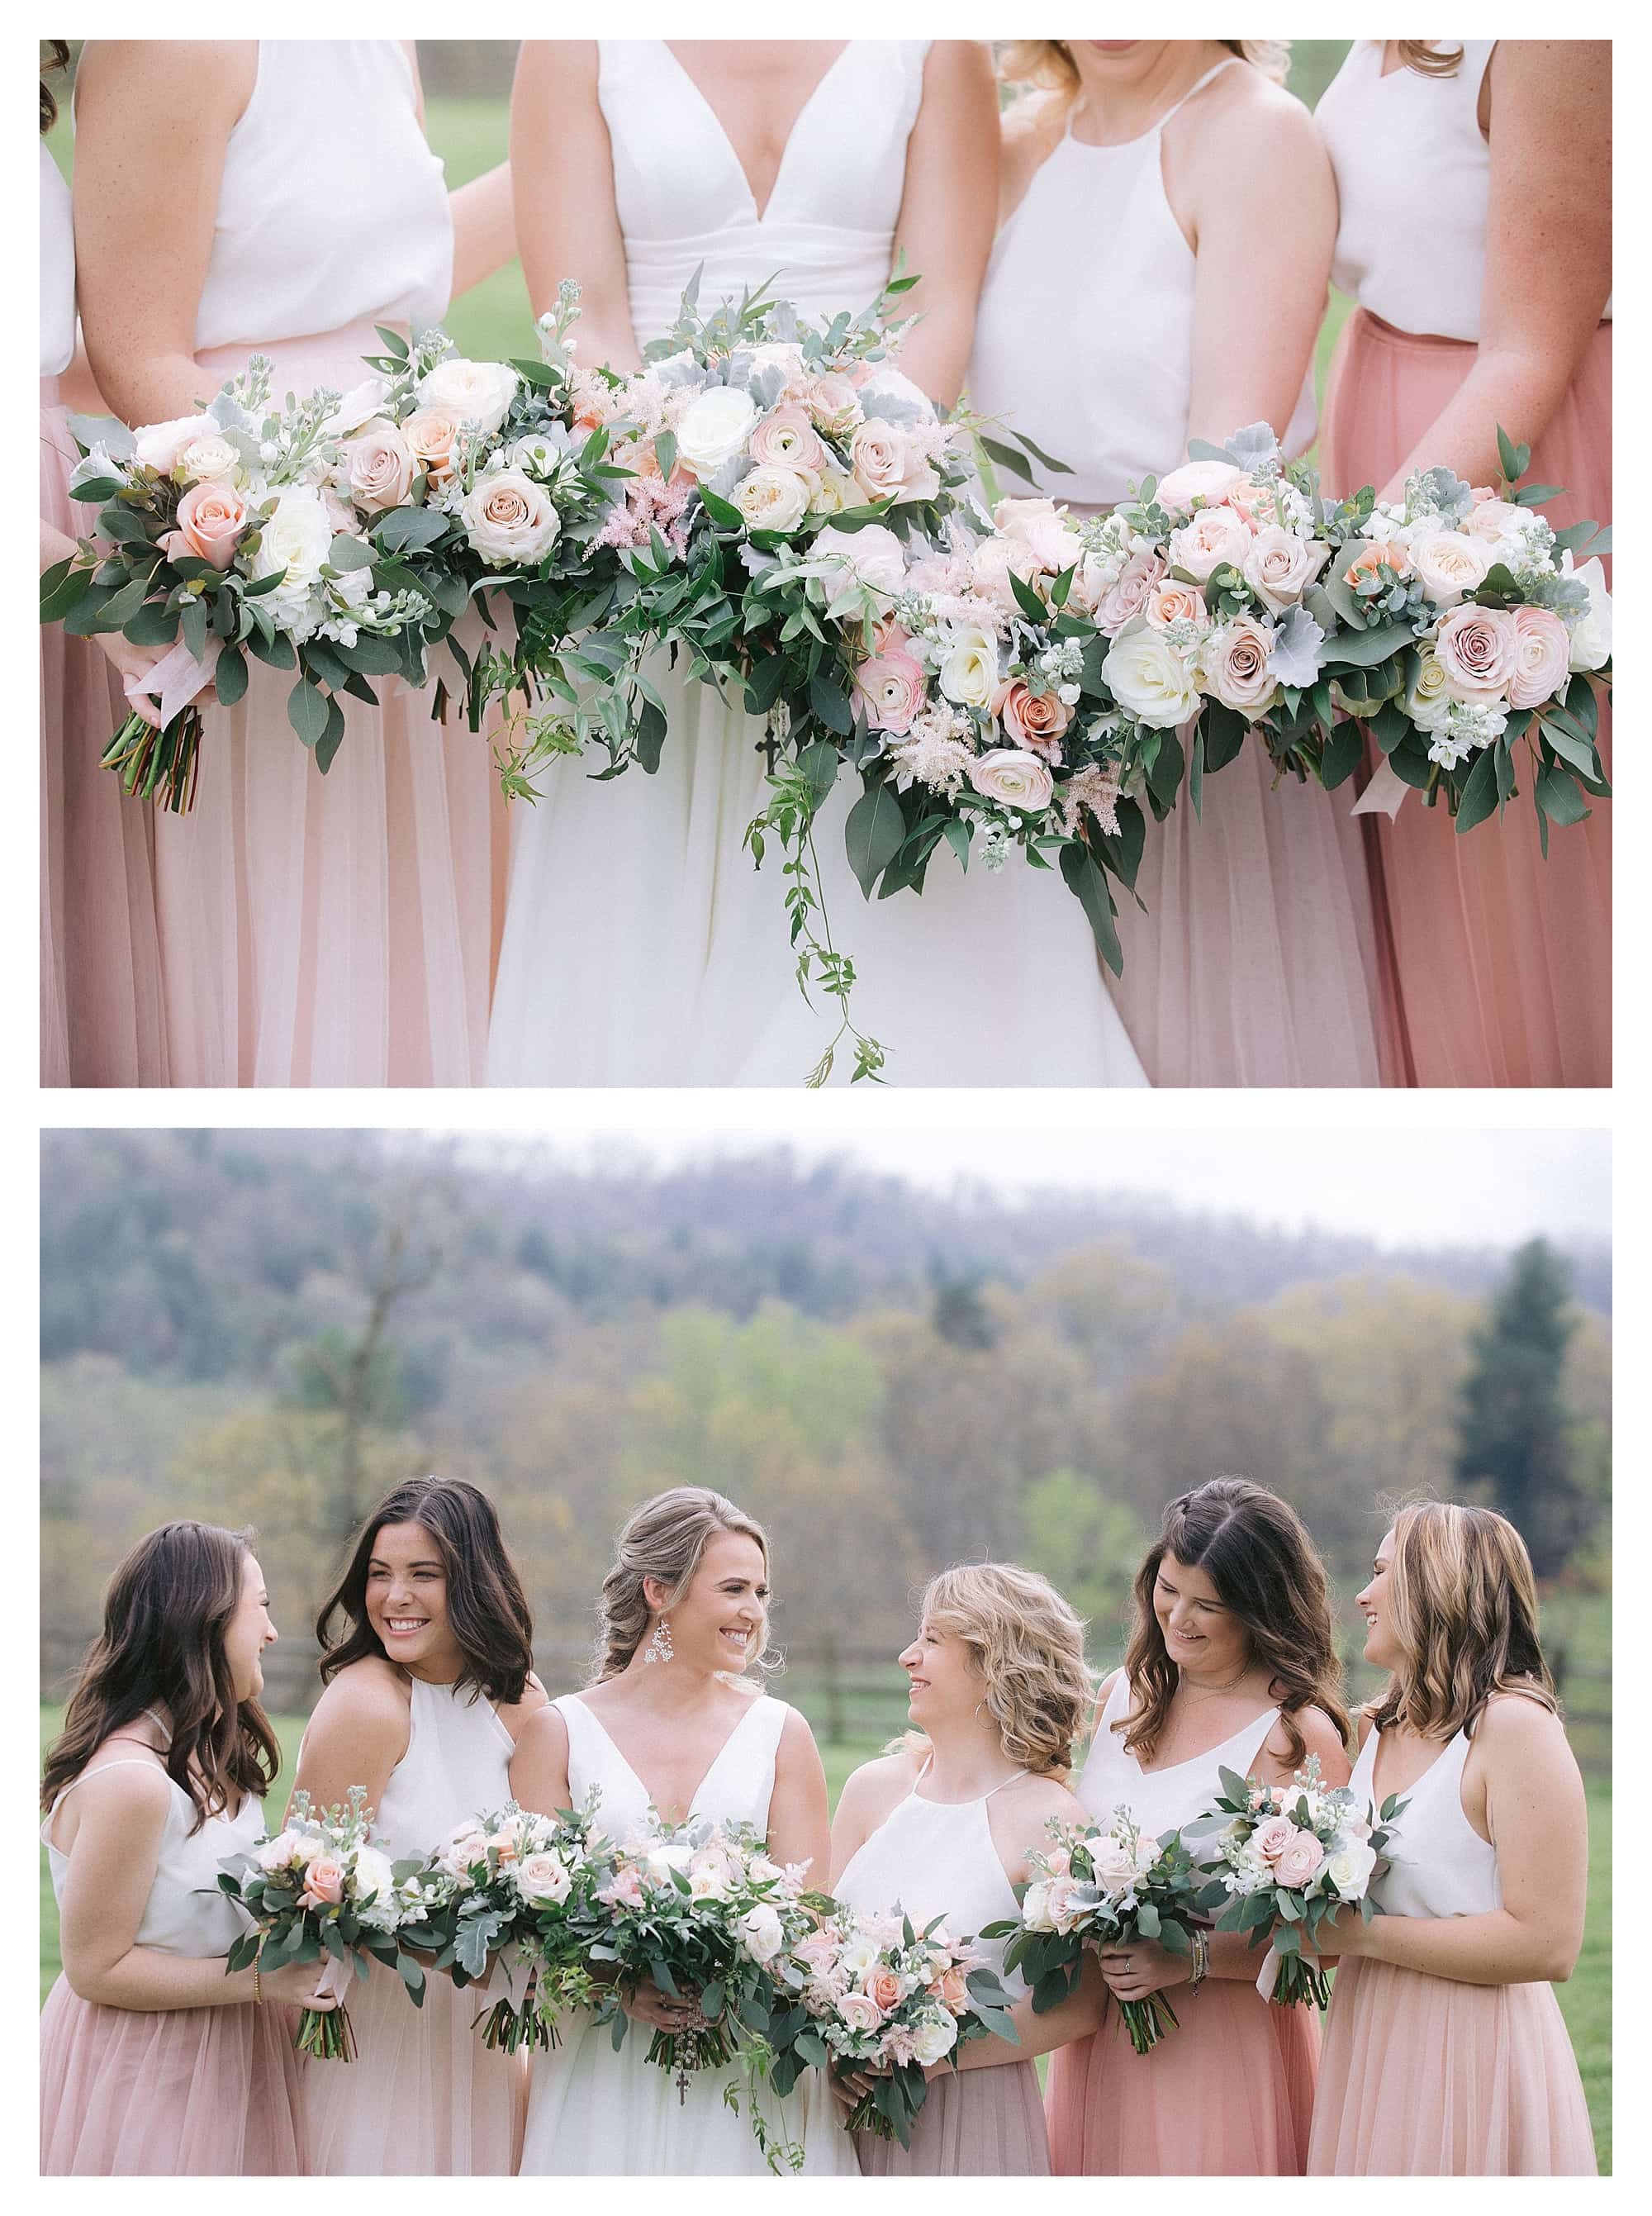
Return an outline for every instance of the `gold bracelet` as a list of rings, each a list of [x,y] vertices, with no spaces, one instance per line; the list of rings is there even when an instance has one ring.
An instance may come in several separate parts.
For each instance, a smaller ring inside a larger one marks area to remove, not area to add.
[[[254,2000],[256,2004],[262,2004],[261,1972],[259,1960],[255,1957],[253,1964],[254,1978]]]
[[[1202,1929],[1194,1928],[1190,1934],[1193,1956],[1193,1969],[1189,1985],[1189,1991],[1196,1991],[1207,1977],[1209,1966],[1208,1936]]]

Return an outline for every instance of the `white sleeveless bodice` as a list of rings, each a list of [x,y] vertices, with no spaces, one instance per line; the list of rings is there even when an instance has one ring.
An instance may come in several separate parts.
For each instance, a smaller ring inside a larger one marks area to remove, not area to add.
[[[1145,135],[1120,146],[1088,145],[1066,132],[998,235],[980,299],[967,390],[975,408],[1024,432],[1074,474],[1047,477],[1033,465],[1040,491],[1078,508],[1115,504],[1149,472],[1163,475],[1181,460],[1189,429],[1196,259],[1170,209],[1163,182],[1162,137],[1172,115],[1225,68],[1250,66],[1235,58],[1210,70]],[[1282,441],[1288,455],[1305,451],[1317,421],[1310,371]]]
[[[863,1912],[879,1913],[900,1907],[918,1930],[943,1914],[950,1936],[976,1936],[985,1925],[1019,1916],[1019,1907],[992,1836],[989,1809],[992,1794],[958,1804],[924,1800],[918,1791],[930,1766],[927,1760],[913,1788],[849,1860],[833,1891],[840,1900]],[[978,1952],[1001,1977],[1005,1939],[980,1941]],[[1012,1973],[1004,1980],[1006,1990],[1017,1997],[1026,1991],[1024,1980]]]
[[[778,1748],[790,1708],[784,1702],[758,1694],[730,1733],[695,1791],[690,1813],[720,1824],[748,1823],[766,1836]],[[568,1695],[555,1702],[568,1729],[569,1785],[573,1805],[579,1806],[593,1787],[600,1788],[597,1825],[610,1837],[619,1840],[647,1815],[651,1805],[647,1789],[591,1708],[577,1696]]]
[[[40,150],[40,374],[42,378],[59,375],[69,365],[74,354],[76,340],[75,260],[71,189],[42,140]]]
[[[1120,1804],[1127,1805],[1142,1833],[1158,1837],[1208,1811],[1221,1789],[1219,1772],[1222,1767],[1248,1776],[1280,1714],[1274,1707],[1247,1722],[1220,1745],[1185,1762],[1146,1772],[1112,1727],[1129,1712],[1131,1696],[1123,1670],[1119,1671],[1107,1699],[1101,1723],[1074,1791],[1090,1817],[1104,1823]]]
[[[156,1874],[135,1937],[135,1945],[181,1956],[208,1959],[223,1955],[252,1924],[243,1911],[217,1888],[221,1864],[235,1855],[250,1851],[263,1834],[263,1802],[249,1793],[236,1814],[209,1815],[198,1831],[192,1830],[197,1811],[187,1792],[168,1777],[171,1800],[160,1843]],[[71,1856],[52,1844],[48,1836],[52,1817],[42,1826],[55,1898],[61,1911]],[[157,1767],[138,1757],[119,1758],[100,1767]],[[84,1771],[58,1794],[52,1813],[84,1779]]]
[[[1476,1834],[1462,1810],[1462,1777],[1471,1744],[1467,1731],[1459,1730],[1426,1772],[1401,1796],[1408,1805],[1392,1829],[1388,1869],[1375,1881],[1372,1895],[1383,1913],[1433,1917],[1483,1913],[1501,1906],[1502,1899],[1495,1847]],[[1358,1802],[1376,1804],[1375,1760],[1379,1733],[1368,1731],[1349,1781]]]
[[[910,135],[919,108],[928,40],[851,40],[818,84],[793,126],[766,207],[759,213],[735,151],[718,118],[665,40],[599,40],[599,98],[611,143],[616,204],[624,242],[633,329],[640,346],[664,334],[676,321],[684,289],[703,263],[698,297],[702,308],[765,284],[810,318],[868,305],[889,274]]]
[[[498,1810],[510,1797],[508,1768],[514,1744],[491,1702],[474,1689],[411,1679],[408,1746],[390,1776],[377,1812],[375,1832],[393,1859],[425,1854],[470,1816]]]
[[[259,40],[256,81],[248,106],[230,135],[224,157],[212,246],[197,316],[195,349],[258,345],[332,332],[364,320],[409,325],[415,332],[439,323],[446,308],[452,273],[452,231],[442,162],[429,148],[417,120],[412,71],[402,45],[395,40]]]

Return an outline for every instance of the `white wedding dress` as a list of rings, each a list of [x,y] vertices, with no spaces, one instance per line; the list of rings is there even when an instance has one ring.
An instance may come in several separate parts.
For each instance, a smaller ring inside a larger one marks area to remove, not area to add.
[[[750,2121],[750,2090],[740,2068],[703,2070],[691,2076],[682,2099],[672,2073],[648,2059],[649,2027],[633,2022],[616,2053],[610,2028],[583,2010],[562,2020],[560,2046],[535,2057],[520,2170],[522,2175],[768,2176]],[[789,1708],[781,1701],[758,1695],[726,1741],[693,1795],[692,1813],[723,1823],[747,1822],[766,1833],[777,1751]],[[593,1711],[575,1695],[556,1702],[568,1728],[569,1794],[577,1807],[594,1786],[601,1789],[597,1819],[608,1835],[621,1838],[649,1809],[648,1792]],[[858,2176],[853,2145],[822,2072],[808,2069],[783,2102],[762,2088],[763,2114],[771,2136],[803,2147],[803,2176]],[[740,2114],[725,2104],[722,2089],[731,2082],[740,2089]]]
[[[812,1009],[797,991],[777,849],[758,872],[743,845],[746,826],[767,799],[758,723],[707,685],[675,676],[660,661],[655,672],[670,717],[659,772],[594,784],[574,760],[550,765],[537,803],[515,803],[509,890],[488,1043],[489,1084],[576,1086],[787,1085],[801,1083],[836,1030],[836,1004],[816,993]],[[610,134],[636,336],[644,345],[674,323],[682,292],[701,265],[700,304],[767,285],[812,317],[866,306],[887,276],[928,41],[851,40],[827,71],[794,125],[768,205],[761,212],[719,120],[664,41],[601,41],[599,97]],[[846,772],[815,823],[815,843],[832,943],[857,963],[854,1019],[887,1049],[886,1082],[907,1086],[1125,1086],[1147,1081],[1099,975],[1088,922],[1056,872],[1031,870],[1016,856],[998,876],[937,854],[923,892],[866,903],[844,855],[843,824],[861,784]],[[832,1081],[847,1080],[854,1056],[840,1047]]]

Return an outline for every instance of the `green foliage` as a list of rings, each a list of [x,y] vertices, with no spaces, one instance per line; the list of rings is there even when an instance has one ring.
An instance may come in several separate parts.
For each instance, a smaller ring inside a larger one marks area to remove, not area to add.
[[[1462,1433],[1455,1466],[1459,1485],[1483,1489],[1524,1535],[1538,1577],[1549,1577],[1564,1565],[1588,1519],[1588,1509],[1573,1471],[1563,1391],[1563,1364],[1575,1322],[1570,1309],[1570,1287],[1564,1265],[1548,1242],[1538,1239],[1517,1250],[1503,1287],[1472,1337],[1472,1364],[1465,1385]]]
[[[1128,1625],[1133,1573],[1146,1548],[1149,1537],[1139,1517],[1129,1508],[1108,1497],[1097,1478],[1087,1473],[1064,1467],[1027,1486],[1021,1498],[1023,1536],[1016,1559],[1051,1579],[1088,1623],[1091,1652],[1111,1657],[1121,1652]]]

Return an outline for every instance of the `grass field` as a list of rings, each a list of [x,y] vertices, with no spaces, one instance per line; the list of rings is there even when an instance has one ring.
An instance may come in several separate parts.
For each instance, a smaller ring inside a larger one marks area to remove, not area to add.
[[[1609,1785],[1597,1782],[1589,1791],[1590,1850],[1589,1893],[1584,1948],[1574,1978],[1557,1991],[1577,2055],[1589,2105],[1601,2170],[1609,2171],[1612,2159],[1611,2074],[1612,1796]],[[40,1855],[40,1996],[42,2003],[59,1970],[57,1911],[44,1851]],[[833,1807],[851,1770],[879,1750],[874,1742],[825,1744],[822,1751]],[[304,1719],[296,1714],[274,1718],[278,1739],[289,1755],[288,1769],[277,1783],[271,1807],[281,1807],[291,1782],[291,1762],[301,1738]],[[42,1748],[60,1726],[62,1708],[42,1705],[40,1715]]]

